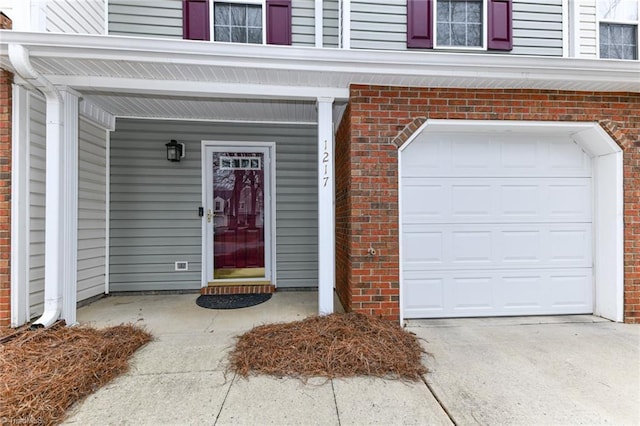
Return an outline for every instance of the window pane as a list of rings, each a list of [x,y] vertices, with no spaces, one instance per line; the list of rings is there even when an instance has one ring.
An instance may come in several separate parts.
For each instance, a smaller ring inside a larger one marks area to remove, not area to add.
[[[262,15],[260,6],[247,6],[247,25],[250,27],[262,27]]]
[[[449,12],[450,6],[450,2],[446,1],[441,1],[437,3],[437,21],[440,22],[446,22],[450,19],[448,19],[450,11]]]
[[[249,28],[248,33],[248,42],[251,43],[261,44],[262,42],[262,29],[260,28]]]
[[[633,25],[606,23],[600,23],[600,57],[614,59],[637,59],[638,54],[637,25]]]
[[[231,41],[230,34],[230,27],[222,27],[216,26],[214,29],[214,41],[229,42]]]
[[[469,25],[467,33],[467,46],[482,46],[482,38],[481,25]]]
[[[437,44],[441,46],[451,46],[451,30],[449,24],[439,23],[437,25]]]
[[[234,42],[241,43],[245,43],[247,42],[246,33],[246,28],[242,27],[231,27],[231,41]]]
[[[463,24],[451,24],[452,32],[452,45],[457,46],[466,46],[466,26]]]
[[[457,22],[461,23],[466,22],[466,2],[452,2],[451,7],[451,22]]]
[[[234,5],[230,7],[231,15],[231,26],[246,26],[246,5]]]
[[[601,19],[621,21],[634,21],[638,20],[638,0],[598,0],[597,6],[598,16]]]
[[[229,25],[229,5],[224,3],[214,3],[214,21],[216,25]]]

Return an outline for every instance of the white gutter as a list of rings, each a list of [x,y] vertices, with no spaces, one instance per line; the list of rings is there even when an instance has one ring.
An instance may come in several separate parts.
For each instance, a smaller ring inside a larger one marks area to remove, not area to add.
[[[45,191],[45,205],[46,209],[45,220],[45,267],[44,312],[40,318],[33,323],[32,327],[49,327],[59,319],[62,309],[62,268],[59,257],[62,252],[62,242],[61,209],[56,208],[59,198],[59,192],[62,187],[62,145],[63,115],[62,98],[57,89],[34,69],[30,62],[29,51],[21,45],[11,43],[8,47],[9,57],[16,73],[43,93],[46,100],[46,165],[47,175]],[[53,181],[52,176],[57,177],[61,182]]]

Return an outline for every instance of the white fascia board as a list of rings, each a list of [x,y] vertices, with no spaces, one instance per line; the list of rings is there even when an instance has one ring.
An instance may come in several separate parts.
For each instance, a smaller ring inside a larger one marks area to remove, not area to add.
[[[4,44],[22,44],[30,50],[32,57],[71,59],[117,60],[126,61],[219,66],[229,66],[298,71],[350,74],[357,80],[357,76],[362,76],[364,81],[373,76],[407,76],[466,77],[472,79],[491,79],[498,87],[500,79],[528,82],[551,80],[572,83],[572,88],[577,91],[576,84],[584,83],[584,90],[591,90],[589,83],[625,84],[633,91],[640,91],[640,63],[634,61],[504,55],[489,55],[484,53],[426,52],[402,51],[349,50],[342,49],[286,46],[218,44],[185,40],[153,39],[113,36],[15,32],[6,30],[0,30],[0,51]]]
[[[260,84],[243,84],[188,81],[181,81],[178,85],[175,80],[145,80],[141,79],[88,76],[51,76],[46,77],[54,84],[65,84],[80,90],[90,90],[107,91],[111,93],[142,94],[149,94],[180,97],[179,96],[210,98],[222,97],[226,99],[230,98],[273,99],[283,98],[290,99],[313,100],[321,96],[328,96],[338,99],[349,99],[349,92],[348,88],[288,86]]]

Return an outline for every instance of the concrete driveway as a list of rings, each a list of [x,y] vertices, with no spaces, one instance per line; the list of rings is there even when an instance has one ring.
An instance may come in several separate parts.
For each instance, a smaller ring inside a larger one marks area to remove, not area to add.
[[[312,292],[280,292],[264,304],[246,309],[226,311],[201,309],[194,304],[196,295],[118,296],[106,298],[79,310],[79,321],[100,327],[128,322],[141,324],[154,334],[155,340],[135,354],[130,372],[102,388],[72,409],[66,424],[91,425],[116,424],[235,424],[356,425],[381,424],[640,424],[640,327],[613,323],[589,316],[410,321],[407,329],[424,339],[425,348],[433,355],[425,357],[424,362],[430,369],[423,382],[413,383],[366,378],[330,380],[312,380],[305,384],[293,379],[269,377],[240,378],[225,373],[226,353],[233,344],[235,336],[259,324],[301,319],[316,312],[317,293]]]
[[[410,321],[408,329],[425,340],[425,347],[434,355],[425,361],[431,371],[426,376],[426,383],[455,423],[460,425],[473,424],[599,424],[640,425],[640,326],[615,323],[592,316],[558,316],[554,317],[529,317]]]

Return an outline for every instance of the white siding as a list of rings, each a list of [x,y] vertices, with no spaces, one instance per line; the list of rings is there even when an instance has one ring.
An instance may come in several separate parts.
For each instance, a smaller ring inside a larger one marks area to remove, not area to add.
[[[46,28],[48,32],[76,33],[83,34],[105,34],[105,0],[48,0],[46,10]]]
[[[596,5],[595,0],[581,0],[579,7],[579,38],[580,36],[578,56],[588,58],[597,58],[597,28]]]
[[[276,230],[277,286],[282,287],[317,286],[317,196],[315,163],[317,156],[315,149],[316,131],[315,126],[296,126],[137,120],[118,120],[115,132],[111,133],[110,238],[110,291],[199,289],[201,285],[202,220],[198,215],[198,208],[201,204],[201,140],[276,142]],[[186,144],[186,158],[178,163],[168,163],[164,144],[172,138]],[[174,261],[189,261],[189,270],[185,272],[174,272]]]
[[[98,126],[81,118],[79,125],[79,163],[78,238],[78,267],[77,300],[81,301],[96,295],[104,293],[105,286],[106,212],[106,131]]]
[[[315,9],[314,0],[292,0],[292,44],[299,46],[315,46]]]
[[[562,0],[513,0],[513,47],[512,54],[550,56],[562,56],[563,43],[562,38]]]
[[[182,39],[183,34],[182,27],[182,0],[139,0],[135,1],[123,0],[109,0],[109,34],[118,35],[149,37],[176,38]]]
[[[325,0],[323,3],[323,47],[339,47],[339,0]]]
[[[29,262],[29,314],[31,318],[42,314],[44,303],[44,243],[45,213],[45,135],[46,131],[45,118],[45,101],[40,97],[30,93],[30,126],[29,130],[30,150],[30,168],[29,173],[30,177],[29,188],[30,229]]]

